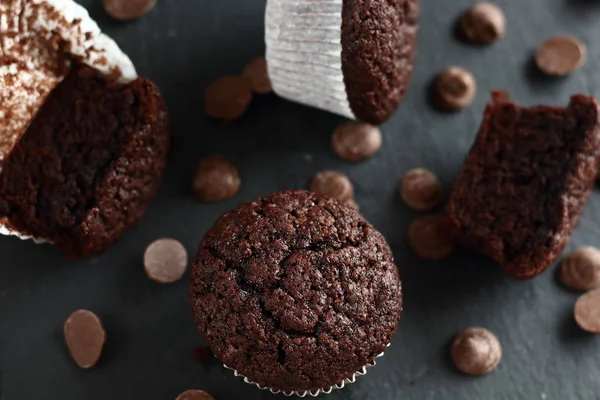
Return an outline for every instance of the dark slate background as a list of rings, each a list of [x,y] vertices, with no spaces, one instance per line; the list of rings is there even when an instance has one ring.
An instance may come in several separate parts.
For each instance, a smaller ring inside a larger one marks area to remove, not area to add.
[[[395,187],[407,169],[426,166],[437,173],[449,191],[477,129],[490,89],[506,89],[522,104],[566,104],[570,95],[579,92],[600,96],[600,41],[600,3],[594,0],[497,0],[508,16],[507,38],[489,47],[475,48],[457,41],[452,34],[454,20],[473,0],[424,0],[415,73],[406,98],[397,114],[384,127],[383,151],[363,164],[348,164],[337,159],[330,149],[330,136],[340,118],[269,96],[256,99],[245,117],[227,125],[203,116],[203,92],[209,83],[222,75],[239,73],[247,61],[264,54],[263,19],[265,0],[159,0],[156,9],[138,21],[125,24],[113,22],[104,13],[99,0],[82,1],[105,30],[115,38],[136,64],[140,73],[158,82],[170,106],[175,146],[164,185],[144,220],[104,255],[72,263],[48,245],[36,245],[13,238],[0,238],[0,358],[1,400],[66,399],[174,399],[181,391],[195,387],[209,391],[218,400],[276,398],[243,383],[217,364],[203,365],[193,360],[192,349],[203,344],[192,321],[187,300],[187,278],[173,285],[159,285],[145,278],[141,257],[147,244],[160,236],[181,239],[191,254],[215,218],[238,203],[277,190],[306,187],[314,173],[324,168],[344,170],[356,185],[356,199],[366,217],[384,233],[393,248],[405,287],[405,312],[392,347],[379,364],[353,386],[328,398],[349,400],[600,399],[600,338],[582,333],[573,322],[572,309],[577,296],[556,285],[553,269],[532,281],[518,282],[505,277],[496,265],[482,258],[460,250],[440,264],[419,260],[405,244],[408,225],[418,215],[401,203]],[[456,372],[448,358],[448,344],[458,331],[472,325],[487,326],[499,336],[504,349],[504,360],[493,374],[480,378],[468,378]],[[204,154],[225,153],[238,165],[244,183],[236,198],[214,205],[201,205],[191,196],[188,183],[195,163]],[[103,319],[109,337],[100,364],[91,371],[80,370],[69,357],[62,335],[63,321],[77,308],[93,309]],[[456,115],[441,115],[429,107],[425,90],[434,72],[454,63],[472,70],[478,81],[477,101],[468,109]],[[547,79],[538,73],[531,61],[535,47],[552,34],[575,34],[589,46],[589,60],[582,70],[565,79]],[[600,193],[596,190],[568,249],[582,245],[600,245]]]

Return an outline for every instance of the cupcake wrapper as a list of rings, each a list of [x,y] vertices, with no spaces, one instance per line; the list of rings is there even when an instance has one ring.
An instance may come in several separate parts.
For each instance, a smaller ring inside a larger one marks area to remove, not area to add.
[[[0,235],[11,236],[15,236],[22,240],[31,240],[35,243],[37,244],[52,243],[47,240],[42,238],[38,238],[22,234],[7,227],[7,225],[1,221],[0,222]]]
[[[358,371],[354,373],[351,377],[346,379],[340,383],[327,388],[323,388],[314,390],[309,390],[300,392],[296,391],[288,392],[277,390],[262,386],[252,381],[234,369],[224,364],[223,365],[225,368],[233,371],[234,376],[243,378],[244,382],[257,387],[262,390],[268,390],[273,394],[282,394],[289,397],[294,396],[303,398],[308,397],[316,397],[323,394],[329,394],[336,390],[343,389],[345,386],[355,382],[358,377],[363,376],[367,374],[367,369],[376,365],[376,360],[384,355],[386,353],[382,352],[374,358],[372,362],[364,366]],[[389,343],[387,347],[390,347]]]
[[[341,33],[343,0],[267,0],[265,26],[266,56],[269,76],[274,90],[278,95],[289,100],[328,111],[348,118],[355,119],[348,100],[342,69],[342,54]]]

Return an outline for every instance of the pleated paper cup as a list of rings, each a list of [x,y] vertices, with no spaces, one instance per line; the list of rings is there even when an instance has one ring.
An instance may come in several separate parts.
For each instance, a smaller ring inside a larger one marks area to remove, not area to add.
[[[374,358],[372,362],[364,366],[358,371],[357,371],[349,378],[344,379],[341,383],[325,388],[316,389],[298,392],[299,391],[292,391],[288,392],[279,390],[275,390],[267,387],[264,387],[241,374],[236,370],[224,364],[222,365],[227,369],[233,371],[234,376],[242,378],[245,383],[255,386],[262,390],[267,390],[274,394],[282,394],[289,397],[296,396],[301,398],[310,397],[316,397],[320,395],[324,395],[329,394],[336,390],[342,389],[348,385],[354,383],[358,377],[366,375],[368,371],[368,369],[376,365],[377,359],[383,356],[385,352],[382,352]],[[387,347],[390,347],[389,343]]]
[[[342,48],[341,37],[343,0],[267,0],[265,26],[266,56],[269,76],[274,90],[278,95],[289,100],[328,111],[351,119],[355,119],[348,100],[342,69]]]

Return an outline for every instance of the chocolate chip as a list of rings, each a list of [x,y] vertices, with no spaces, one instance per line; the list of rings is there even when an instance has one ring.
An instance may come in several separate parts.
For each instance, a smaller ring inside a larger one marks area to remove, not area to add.
[[[354,190],[353,185],[347,176],[337,171],[322,171],[315,176],[311,184],[310,190],[321,195],[334,198],[344,202],[354,198]]]
[[[200,390],[195,390],[191,389],[193,390],[188,390],[180,394],[176,399],[177,400],[214,400],[214,399],[211,395],[204,391]]]
[[[263,94],[270,93],[272,89],[271,83],[268,75],[267,60],[263,57],[259,57],[251,62],[244,68],[243,75],[245,77],[250,81],[253,91],[258,94]]]
[[[157,0],[103,0],[103,4],[106,11],[110,16],[118,20],[130,20],[137,19],[151,10],[156,4]]]
[[[460,36],[469,42],[476,44],[489,44],[504,36],[506,22],[504,14],[500,8],[492,3],[486,2],[482,2],[473,6],[466,11],[459,20],[458,25],[458,29]]]
[[[562,283],[569,288],[576,291],[586,291],[600,286],[600,250],[593,247],[583,247],[567,255],[562,262],[559,268],[559,278]]]
[[[172,239],[159,239],[150,244],[147,248],[144,255],[144,265],[147,276],[152,280],[161,283],[172,283],[180,280],[187,268],[188,260],[188,255],[186,249],[179,241]]]
[[[435,207],[442,201],[444,196],[442,187],[436,175],[426,169],[420,168],[409,171],[404,177],[400,186],[400,194],[405,203],[416,210],[423,211],[428,210]]]
[[[434,79],[432,89],[433,102],[436,107],[443,111],[457,111],[468,107],[474,99],[476,94],[476,82],[474,76],[468,71],[460,67],[453,66],[445,69],[438,74]]]
[[[382,134],[378,127],[372,125],[356,122],[344,122],[337,127],[332,137],[332,146],[335,153],[343,160],[354,162],[362,161],[372,156],[380,150],[382,143]]]
[[[600,289],[595,289],[581,296],[576,303],[574,310],[574,316],[577,323],[582,329],[590,333],[600,334]]]
[[[250,81],[246,78],[241,76],[226,76],[212,83],[205,92],[206,114],[212,117],[227,120],[233,120],[242,116],[248,108],[252,98],[252,93]]]
[[[453,250],[455,246],[451,233],[452,232],[450,219],[443,215],[428,215],[416,219],[411,225],[409,229],[409,243],[413,250],[421,257],[428,260],[437,261],[447,257]]]
[[[214,360],[214,355],[210,347],[206,346],[202,346],[195,349],[194,348],[193,355],[195,360],[200,363],[207,363],[213,360]]]
[[[500,343],[495,335],[488,330],[483,328],[474,327],[466,330],[459,334],[452,343],[451,352],[452,359],[456,367],[465,374],[476,376],[486,374],[494,370],[500,362],[502,357],[502,351]]]
[[[103,346],[106,340],[106,333],[99,318],[92,312],[88,310],[77,310],[69,316],[64,325],[64,334],[67,346],[74,360],[80,367],[85,369],[93,367],[97,362],[101,355]]]
[[[556,36],[551,38],[541,45],[537,51],[535,57],[536,63],[541,71],[546,74],[552,76],[566,76],[582,66],[586,59],[587,50],[585,45],[581,41],[574,37],[570,36]]]
[[[357,211],[360,211],[360,207],[359,206],[354,199],[349,199],[344,202],[344,204],[347,206]]]
[[[204,158],[200,161],[196,169],[192,184],[193,190],[198,200],[202,202],[215,202],[227,200],[235,195],[239,190],[241,183],[240,177],[236,167],[229,159],[221,155],[215,155]]]

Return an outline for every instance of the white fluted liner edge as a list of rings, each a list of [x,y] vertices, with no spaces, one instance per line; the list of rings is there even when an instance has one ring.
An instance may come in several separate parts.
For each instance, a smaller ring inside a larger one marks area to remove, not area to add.
[[[286,99],[306,105],[319,108],[351,119],[355,118],[349,103],[342,70],[342,54],[341,33],[343,0],[267,0],[265,26],[266,57],[269,75],[274,92]]]
[[[358,377],[363,376],[367,374],[367,369],[376,365],[376,360],[386,354],[382,351],[372,362],[364,366],[358,371],[354,373],[351,377],[346,379],[340,383],[328,388],[299,392],[295,391],[289,392],[274,390],[267,387],[263,387],[257,383],[254,382],[238,372],[238,371],[223,364],[225,368],[233,371],[234,376],[243,378],[244,382],[257,387],[262,390],[267,390],[274,394],[282,394],[288,397],[295,396],[302,398],[309,397],[316,397],[322,394],[329,394],[336,390],[343,389],[345,386],[355,382]],[[390,347],[389,343],[386,347]]]

